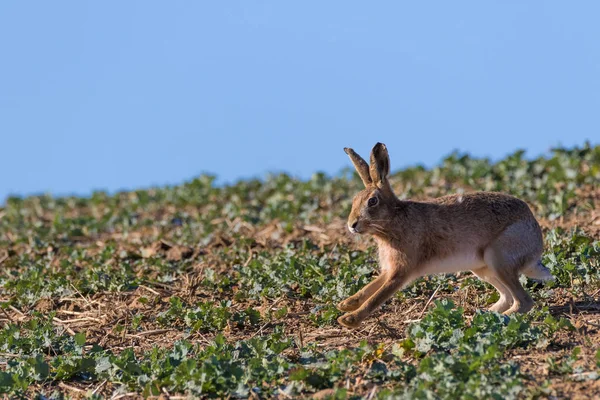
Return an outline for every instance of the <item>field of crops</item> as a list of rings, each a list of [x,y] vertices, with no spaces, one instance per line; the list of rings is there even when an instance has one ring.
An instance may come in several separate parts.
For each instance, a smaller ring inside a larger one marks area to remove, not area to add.
[[[334,306],[371,280],[378,273],[374,244],[370,238],[350,235],[345,226],[353,196],[363,185],[350,169],[332,178],[319,173],[304,182],[283,174],[218,188],[212,177],[202,176],[179,186],[110,194],[98,192],[86,198],[53,198],[46,196],[8,199],[0,212],[0,393],[19,398],[186,398],[190,397],[275,398],[366,398],[447,399],[580,398],[600,397],[600,146],[585,145],[578,148],[553,150],[547,157],[530,160],[521,150],[496,163],[454,152],[434,169],[412,168],[392,173],[391,183],[399,198],[424,199],[452,193],[480,190],[506,191],[527,201],[543,228],[545,244],[543,259],[557,280],[543,285],[528,280],[527,287],[537,304],[529,314],[507,317],[484,310],[497,300],[497,291],[468,273],[425,277],[398,294],[356,330],[343,329],[335,319],[342,314]]]

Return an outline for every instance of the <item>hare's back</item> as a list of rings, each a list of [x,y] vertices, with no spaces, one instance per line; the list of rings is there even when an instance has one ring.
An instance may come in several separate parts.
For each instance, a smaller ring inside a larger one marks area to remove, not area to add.
[[[444,206],[443,208],[448,208],[456,210],[465,210],[465,212],[476,212],[480,211],[486,213],[490,212],[495,215],[504,214],[532,215],[528,206],[525,202],[513,196],[504,193],[494,192],[472,192],[474,193],[454,194],[445,196],[435,199],[434,203]]]
[[[458,226],[476,228],[474,234],[480,234],[485,230],[493,236],[512,224],[525,221],[532,224],[536,221],[533,214],[525,202],[513,196],[495,192],[473,192],[475,193],[457,194],[441,197],[434,201],[438,206],[436,212],[439,221],[447,221]]]

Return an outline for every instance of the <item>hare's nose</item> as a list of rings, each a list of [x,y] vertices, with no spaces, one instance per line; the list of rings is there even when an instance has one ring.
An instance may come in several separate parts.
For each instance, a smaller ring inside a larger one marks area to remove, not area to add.
[[[351,228],[354,229],[355,229],[358,223],[358,221],[356,221],[352,223]]]

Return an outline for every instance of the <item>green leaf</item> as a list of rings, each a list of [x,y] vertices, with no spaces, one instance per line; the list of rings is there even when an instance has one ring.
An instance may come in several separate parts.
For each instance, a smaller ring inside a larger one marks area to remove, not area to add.
[[[75,334],[74,339],[76,344],[81,347],[85,345],[86,340],[86,336],[85,333],[81,332],[79,332]]]

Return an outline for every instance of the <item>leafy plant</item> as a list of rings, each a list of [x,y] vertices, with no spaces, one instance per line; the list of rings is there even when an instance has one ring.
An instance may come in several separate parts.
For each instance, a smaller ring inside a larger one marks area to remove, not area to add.
[[[531,159],[521,149],[496,162],[455,151],[434,168],[410,167],[395,172],[389,177],[396,193],[403,199],[420,199],[476,190],[496,190],[510,193],[528,202],[543,227],[546,247],[542,258],[557,280],[543,284],[526,282],[537,306],[526,315],[505,316],[480,310],[496,300],[496,290],[467,273],[423,277],[399,293],[357,331],[342,330],[335,320],[341,315],[334,305],[360,289],[379,273],[376,251],[370,239],[350,237],[344,226],[354,194],[363,187],[359,177],[349,168],[332,177],[319,172],[304,181],[282,173],[220,186],[213,175],[202,175],[180,185],[116,193],[96,192],[87,197],[10,197],[0,209],[0,392],[10,398],[70,398],[79,389],[91,398],[106,398],[132,392],[146,397],[164,394],[208,398],[259,398],[290,397],[448,399],[571,397],[578,390],[599,397],[584,382],[597,379],[600,362],[595,318],[600,282],[600,245],[597,225],[600,173],[600,145],[553,149],[548,155]]]

